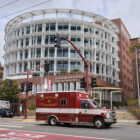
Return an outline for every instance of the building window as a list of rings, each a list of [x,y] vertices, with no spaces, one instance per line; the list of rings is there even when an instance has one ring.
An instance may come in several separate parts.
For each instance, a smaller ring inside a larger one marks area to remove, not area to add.
[[[68,61],[57,61],[57,71],[61,71],[62,68],[64,68],[67,72],[68,68]]]
[[[27,26],[26,29],[26,34],[30,34],[30,26]]]
[[[49,48],[49,57],[54,57],[54,52],[55,52],[54,48]]]
[[[89,46],[89,42],[88,44],[89,39],[88,38],[84,38],[84,46]]]
[[[55,31],[56,29],[56,23],[47,23],[46,26],[46,31]]]
[[[34,58],[35,56],[35,49],[31,49],[31,58]]]
[[[99,62],[100,57],[100,53],[98,52],[96,52],[96,60],[98,60]]]
[[[88,27],[84,27],[84,33],[88,33],[89,31]]]
[[[42,40],[42,36],[37,36],[37,45],[40,45]]]
[[[45,57],[48,57],[48,48],[45,48]]]
[[[21,47],[23,47],[23,39],[21,39],[20,42]]]
[[[23,55],[23,51],[20,51],[20,60],[22,60]]]
[[[40,58],[41,56],[41,48],[37,48],[37,53],[36,54],[37,56],[35,57]]]
[[[50,23],[50,31],[55,31],[56,29],[56,23]]]
[[[54,70],[54,61],[49,61],[50,66],[49,64],[49,70],[52,71]]]
[[[49,44],[49,37],[50,36],[46,35],[45,40],[45,44]]]
[[[81,26],[80,25],[76,25],[72,24],[71,27],[71,31],[79,31],[77,32],[81,31]]]
[[[36,61],[36,71],[40,71],[40,61]]]
[[[75,69],[76,63],[74,62],[70,62],[70,69],[71,71]]]
[[[28,64],[27,62],[24,62],[24,72],[28,71],[27,70]]]
[[[42,32],[42,24],[38,24],[38,32]]]
[[[29,46],[29,38],[26,38],[26,46]]]
[[[62,91],[64,91],[64,83],[62,83]]]
[[[28,49],[26,49],[25,52],[25,59],[29,58],[28,57]]]
[[[63,57],[62,52],[62,48],[58,48],[57,51],[57,57]]]
[[[21,31],[21,35],[24,35],[24,28],[22,28]]]
[[[58,84],[56,84],[56,91],[58,91]]]
[[[54,44],[55,36],[54,35],[50,35],[50,44]]]
[[[19,63],[19,72],[22,72],[22,63]]]
[[[86,50],[84,50],[84,58],[87,59],[88,59],[89,55],[88,57],[88,51]]]
[[[99,74],[99,64],[96,64],[96,73]]]
[[[74,90],[76,90],[76,81],[74,84]]]
[[[66,106],[67,104],[67,99],[61,99],[60,103],[62,107],[63,106]]]
[[[69,27],[69,25],[65,23],[58,23],[58,30],[68,31]]]

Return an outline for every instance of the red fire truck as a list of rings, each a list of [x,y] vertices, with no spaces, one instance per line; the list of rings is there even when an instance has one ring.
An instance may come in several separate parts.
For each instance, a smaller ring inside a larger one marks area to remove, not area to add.
[[[107,127],[111,126],[111,124],[116,123],[116,117],[115,112],[109,109],[99,108],[98,108],[97,104],[96,106],[93,102],[89,97],[89,94],[81,92],[52,92],[48,93],[37,93],[36,96],[36,120],[44,120],[48,122],[49,124],[53,126],[58,124],[59,123],[69,124],[74,123],[93,123],[96,128],[100,128]]]

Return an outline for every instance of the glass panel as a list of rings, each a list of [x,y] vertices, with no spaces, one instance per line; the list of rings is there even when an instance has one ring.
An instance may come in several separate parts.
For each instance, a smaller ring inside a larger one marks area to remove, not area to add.
[[[48,57],[48,48],[45,48],[45,57]]]
[[[54,37],[54,35],[50,35],[50,44],[54,44],[55,35]]]
[[[55,31],[56,29],[56,23],[50,23],[50,31]]]
[[[63,57],[68,57],[68,50],[69,49],[65,48],[63,50]]]
[[[37,48],[37,58],[40,58],[41,56],[41,48]]]
[[[63,67],[67,72],[68,68],[68,62],[67,61],[63,61]]]
[[[37,36],[37,45],[40,45],[41,44],[42,36]]]
[[[36,61],[36,71],[40,71],[40,61]]]
[[[28,64],[27,62],[24,62],[24,72],[28,71],[27,70]]]
[[[28,50],[29,49],[25,50],[25,59],[29,58],[28,57]]]
[[[42,24],[38,24],[38,32],[42,32]]]
[[[46,26],[46,31],[49,31],[49,23],[47,23]]]
[[[29,38],[26,38],[26,46],[29,46]]]
[[[60,49],[57,49],[57,57],[63,57],[62,50],[62,48],[58,48]]]
[[[27,26],[26,29],[26,34],[30,34],[30,26]]]
[[[48,35],[46,35],[45,42],[45,44],[49,44],[49,39]]]
[[[49,57],[54,57],[54,50],[55,52],[54,48],[50,48],[49,51]]]
[[[57,71],[61,71],[62,65],[62,61],[57,61]]]

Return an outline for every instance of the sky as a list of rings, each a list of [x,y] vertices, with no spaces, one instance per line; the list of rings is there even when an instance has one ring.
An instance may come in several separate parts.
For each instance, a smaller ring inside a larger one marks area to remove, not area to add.
[[[31,11],[43,9],[54,9],[58,8],[69,9],[81,10],[93,13],[100,15],[109,19],[121,18],[132,38],[140,37],[140,0],[48,0],[48,3],[47,0],[0,0],[0,61],[4,66],[3,54],[4,56],[4,46],[5,42],[4,38],[5,34],[5,26],[8,22],[8,21],[17,16],[23,13],[25,13]],[[37,5],[39,6],[34,6]],[[31,7],[33,8],[28,8]],[[12,14],[15,13],[17,14]]]

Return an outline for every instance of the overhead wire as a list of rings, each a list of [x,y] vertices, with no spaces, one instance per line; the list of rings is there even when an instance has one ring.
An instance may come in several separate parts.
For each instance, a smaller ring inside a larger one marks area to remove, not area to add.
[[[53,0],[49,0],[45,1],[35,5],[29,7],[19,11],[11,13],[11,14],[1,17],[0,20],[7,17],[11,16],[24,11],[32,8],[46,3],[51,1]]]
[[[1,8],[8,6],[17,2],[21,0],[16,0],[12,2],[10,2],[1,6],[0,7]]]

